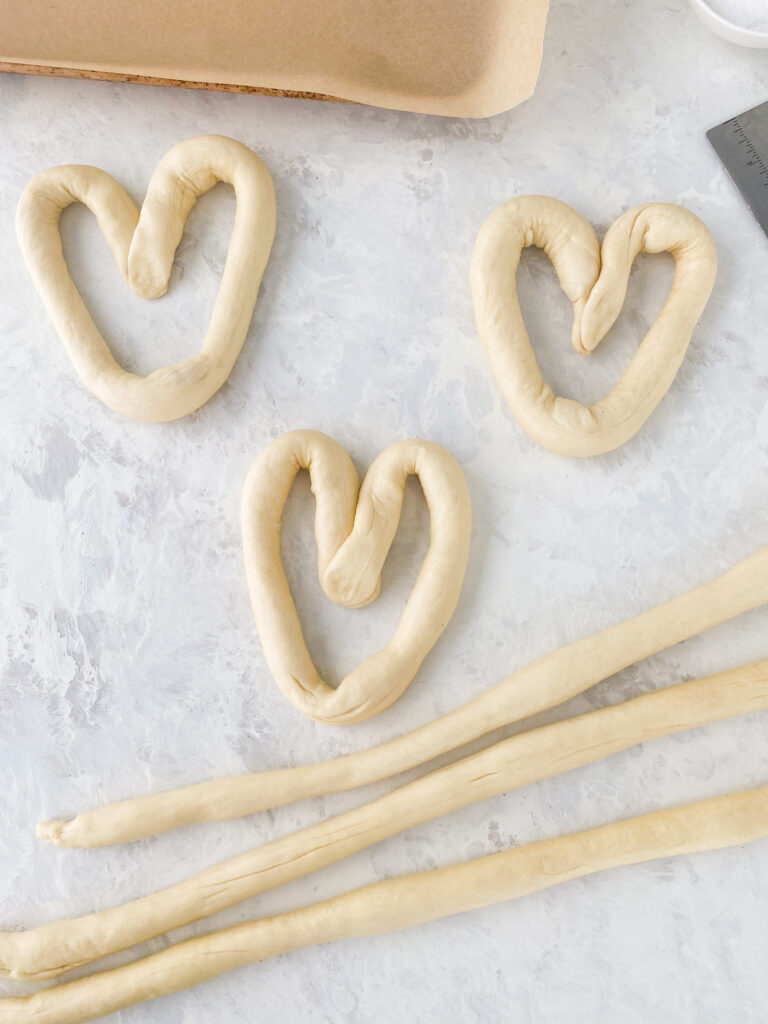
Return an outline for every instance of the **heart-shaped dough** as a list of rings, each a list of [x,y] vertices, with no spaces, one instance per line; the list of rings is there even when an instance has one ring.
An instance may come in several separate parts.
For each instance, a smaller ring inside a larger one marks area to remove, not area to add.
[[[275,233],[275,202],[271,176],[262,161],[240,142],[214,134],[181,142],[165,155],[153,173],[140,214],[127,192],[105,171],[79,164],[55,167],[38,174],[23,191],[15,219],[22,253],[38,290],[83,384],[114,411],[139,420],[166,421],[187,415],[209,400],[227,379],[243,345]],[[92,319],[68,271],[58,228],[61,212],[73,202],[81,202],[93,212],[125,280],[135,293],[147,299],[162,296],[167,289],[173,260],[188,215],[197,198],[219,181],[227,182],[235,189],[236,211],[224,272],[209,327],[199,354],[142,378],[120,367]]]
[[[608,229],[601,247],[591,226],[567,204],[547,196],[522,196],[502,204],[486,219],[477,237],[472,260],[471,285],[478,330],[489,357],[494,377],[516,418],[531,437],[552,452],[581,457],[603,453],[619,447],[637,432],[670,387],[683,359],[694,328],[708,300],[716,274],[716,250],[708,230],[696,216],[678,205],[651,203],[627,211]],[[574,306],[572,345],[581,354],[593,352],[615,321],[623,306],[631,265],[638,252],[670,252],[676,261],[672,287],[666,302],[617,385],[592,407],[556,395],[543,379],[524,324],[515,287],[515,276],[522,250],[529,245],[543,249],[553,263],[562,287]]]
[[[352,460],[338,443],[320,432],[300,430],[281,435],[256,458],[245,483],[242,501],[242,530],[247,577],[254,614],[267,662],[283,694],[303,713],[324,723],[345,724],[369,718],[391,705],[411,683],[423,660],[445,628],[457,605],[468,559],[471,527],[471,506],[467,486],[458,464],[443,448],[422,440],[408,440],[390,446],[373,461],[361,487]],[[430,546],[391,642],[348,674],[334,690],[321,679],[308,651],[282,563],[280,545],[281,515],[293,482],[300,469],[308,469],[316,502],[315,532],[320,584],[329,599],[353,609],[365,605],[378,597],[381,571],[399,523],[406,479],[412,474],[419,477],[430,513]]]

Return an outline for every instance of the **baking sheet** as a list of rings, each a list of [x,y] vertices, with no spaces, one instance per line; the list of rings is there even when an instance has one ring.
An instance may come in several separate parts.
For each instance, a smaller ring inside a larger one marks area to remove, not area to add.
[[[235,87],[351,100],[385,107],[455,116],[484,117],[509,109],[531,95],[539,72],[548,1],[535,0],[338,0],[312,4],[291,0],[277,4],[254,0],[228,0],[227,4],[201,0],[178,0],[160,5],[147,0],[68,3],[62,0],[5,0],[0,37],[0,70],[92,76],[223,89]]]

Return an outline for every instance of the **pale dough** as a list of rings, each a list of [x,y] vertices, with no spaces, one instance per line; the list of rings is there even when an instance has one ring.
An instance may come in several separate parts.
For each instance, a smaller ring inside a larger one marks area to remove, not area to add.
[[[187,415],[210,399],[226,381],[244,343],[275,232],[275,200],[271,178],[263,162],[241,142],[211,134],[175,145],[161,160],[151,178],[140,214],[130,196],[110,175],[98,168],[80,165],[56,166],[37,175],[25,188],[18,205],[16,221],[18,239],[33,280],[82,383],[113,411],[139,420],[166,421]],[[175,252],[188,215],[197,198],[219,181],[232,184],[236,199],[235,219],[223,276],[205,339],[198,355],[143,377],[125,371],[116,361],[90,315],[66,267],[59,231],[59,217],[72,202],[82,202],[93,212],[124,279],[136,294],[151,299],[166,293]]]
[[[79,1024],[137,1003],[189,987],[235,968],[300,948],[344,938],[366,936],[399,930],[450,915],[513,899],[590,873],[665,857],[744,844],[768,836],[768,788],[761,788],[644,815],[583,832],[529,844],[457,865],[386,880],[278,916],[252,921],[182,942],[136,962],[38,992],[31,996],[0,1000],[1,1024]]]
[[[281,690],[299,711],[326,724],[345,724],[369,718],[391,705],[411,683],[425,657],[448,624],[459,599],[469,553],[471,530],[471,504],[467,486],[457,462],[442,448],[424,440],[408,440],[392,445],[375,459],[360,487],[355,467],[345,450],[331,438],[317,431],[301,430],[284,434],[269,445],[256,459],[246,479],[242,499],[242,532],[247,577],[256,624],[267,662]],[[307,647],[282,563],[280,541],[282,512],[295,477],[301,469],[308,469],[316,503],[315,528],[320,586],[331,600],[353,609],[367,604],[379,596],[381,571],[398,526],[407,478],[415,474],[421,483],[430,514],[430,546],[391,642],[348,674],[334,689],[321,680]]]
[[[684,683],[619,704],[517,735],[418,779],[375,800],[236,856],[166,889],[127,904],[78,918],[51,923],[26,932],[0,933],[0,969],[21,981],[49,977],[164,933],[320,869],[413,826],[481,800],[600,759],[632,745],[736,715],[768,708],[768,661],[761,661],[705,679]]]
[[[708,230],[696,216],[678,205],[654,203],[639,206],[625,213],[608,230],[601,246],[590,224],[565,203],[550,197],[532,195],[511,199],[492,212],[480,229],[472,257],[471,286],[478,330],[502,394],[523,429],[542,446],[560,454],[580,457],[605,453],[627,442],[640,428],[668,390],[682,362],[694,328],[708,301],[716,275],[716,250]],[[592,407],[556,395],[543,379],[525,327],[516,292],[515,277],[522,250],[529,245],[543,249],[553,263],[561,285],[574,307],[572,345],[578,353],[588,354],[596,348],[619,315],[624,301],[630,269],[637,253],[670,252],[675,259],[674,281],[666,302],[617,385]]]
[[[227,820],[302,799],[364,786],[418,766],[504,726],[569,700],[607,677],[647,657],[768,602],[768,546],[744,560],[723,575],[634,618],[571,643],[516,672],[462,706],[412,732],[381,745],[327,762],[226,778],[128,800],[80,814],[71,821],[57,820],[42,823],[38,830],[42,837],[61,846],[88,847],[127,841],[196,822]]]

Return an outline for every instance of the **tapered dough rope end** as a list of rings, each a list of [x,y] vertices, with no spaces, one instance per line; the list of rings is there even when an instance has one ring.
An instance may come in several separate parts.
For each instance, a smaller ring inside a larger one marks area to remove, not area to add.
[[[122,800],[106,806],[85,811],[70,819],[58,819],[42,822],[37,827],[37,836],[57,846],[73,848],[93,848],[146,838],[166,829],[179,828],[199,821],[202,814],[205,821],[220,821],[241,817],[278,806],[292,798],[294,779],[303,775],[302,769],[293,768],[250,774],[195,784],[179,789]],[[326,789],[321,785],[310,789],[307,795],[323,795]]]
[[[67,831],[67,827],[70,823],[66,820],[61,819],[39,822],[36,829],[37,836],[46,841],[55,845],[69,845],[62,840]]]

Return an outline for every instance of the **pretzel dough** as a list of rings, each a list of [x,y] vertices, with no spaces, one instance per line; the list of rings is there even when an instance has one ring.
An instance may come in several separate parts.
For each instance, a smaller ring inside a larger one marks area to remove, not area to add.
[[[56,922],[22,933],[0,933],[0,969],[21,980],[46,978],[176,928],[319,869],[414,826],[477,801],[592,762],[633,745],[735,715],[768,708],[768,660],[701,680],[685,683],[600,710],[520,734],[427,775],[373,801],[229,859],[182,882],[128,904],[75,919]]]
[[[579,833],[533,843],[461,864],[378,882],[307,907],[207,934],[178,944],[133,963],[23,997],[0,1000],[0,1024],[79,1024],[137,1003],[187,988],[240,966],[318,943],[395,931],[446,916],[513,899],[590,873],[665,857],[740,845],[768,836],[768,788],[761,788],[640,816]]]
[[[163,157],[152,176],[140,214],[129,195],[110,175],[98,168],[80,165],[56,166],[37,175],[25,188],[17,208],[16,227],[21,250],[37,288],[83,384],[114,411],[139,420],[168,421],[189,414],[210,399],[228,378],[244,342],[275,232],[275,202],[271,176],[260,159],[240,142],[211,134],[179,143]],[[198,355],[143,377],[125,371],[118,365],[86,308],[66,266],[59,231],[60,213],[73,202],[83,202],[94,214],[124,279],[135,293],[146,298],[160,297],[167,291],[173,259],[187,217],[197,198],[220,180],[229,183],[235,190],[236,214],[224,271],[207,334]]]
[[[683,360],[693,330],[706,305],[716,276],[716,250],[708,230],[695,215],[677,205],[654,203],[639,206],[625,213],[607,231],[601,247],[590,224],[561,200],[536,195],[515,198],[498,207],[483,223],[475,243],[471,271],[471,286],[479,334],[490,359],[492,371],[504,397],[521,426],[536,442],[556,453],[580,457],[603,453],[621,446],[638,431],[669,388]],[[616,320],[623,305],[632,262],[638,253],[670,252],[675,260],[675,274],[669,297],[617,385],[592,407],[556,395],[542,377],[523,319],[516,294],[515,277],[522,249],[532,245],[543,249],[554,265],[561,285],[574,307],[572,344],[577,353],[592,353]]]
[[[42,823],[37,830],[42,837],[61,846],[88,847],[127,841],[196,822],[227,820],[314,796],[356,788],[396,775],[473,741],[497,729],[564,702],[628,666],[768,602],[768,546],[744,560],[723,575],[638,616],[563,647],[520,670],[462,706],[412,732],[368,750],[318,764],[231,777],[128,800],[82,813],[70,821],[58,820]]]
[[[247,576],[255,619],[267,662],[282,692],[302,713],[328,724],[344,724],[368,719],[391,705],[406,689],[451,618],[459,598],[469,554],[472,509],[468,489],[458,464],[444,449],[423,440],[408,440],[391,446],[373,461],[361,487],[350,457],[338,443],[320,432],[301,430],[283,434],[257,457],[246,480],[242,501],[242,530]],[[362,663],[334,689],[321,680],[307,648],[282,563],[280,544],[281,515],[295,476],[302,469],[308,469],[316,502],[315,532],[320,583],[328,598],[351,609],[364,606],[379,596],[381,572],[399,522],[407,477],[415,474],[420,480],[430,514],[430,547],[394,635],[388,645]]]

